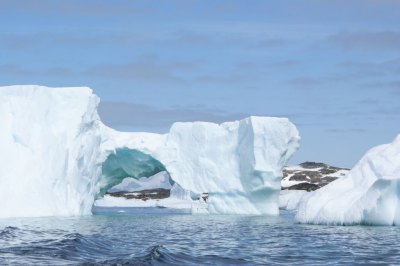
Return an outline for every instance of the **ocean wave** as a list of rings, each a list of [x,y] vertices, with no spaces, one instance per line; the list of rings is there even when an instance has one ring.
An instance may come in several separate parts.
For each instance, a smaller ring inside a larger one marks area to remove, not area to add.
[[[180,252],[173,252],[162,245],[157,245],[151,246],[138,253],[132,253],[131,247],[117,247],[109,240],[97,234],[93,235],[84,235],[77,233],[60,235],[58,239],[51,238],[38,241],[15,243],[0,248],[0,265],[24,265],[28,264],[51,265],[200,265],[251,265],[246,260],[229,258],[215,255],[197,256]],[[15,237],[20,229],[16,227],[7,227],[0,231],[0,238],[5,240]]]

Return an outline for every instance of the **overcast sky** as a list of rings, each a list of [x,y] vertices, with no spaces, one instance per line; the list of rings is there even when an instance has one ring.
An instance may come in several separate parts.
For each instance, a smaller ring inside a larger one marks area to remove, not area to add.
[[[2,1],[0,5],[0,85],[25,84],[37,84],[51,86],[89,86],[101,97],[100,114],[106,125],[122,130],[167,132],[172,122],[198,120],[219,122],[243,118],[250,115],[259,115],[288,117],[298,128],[302,137],[301,147],[290,163],[296,163],[307,160],[324,162],[339,166],[352,167],[368,149],[378,144],[390,142],[400,131],[400,0],[274,1],[98,1]]]

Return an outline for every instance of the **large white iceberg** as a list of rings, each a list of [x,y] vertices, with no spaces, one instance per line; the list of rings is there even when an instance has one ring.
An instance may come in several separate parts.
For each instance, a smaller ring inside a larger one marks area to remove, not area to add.
[[[298,147],[299,137],[296,127],[285,118],[251,117],[239,121],[217,124],[204,122],[184,123],[175,123],[168,134],[138,133],[119,132],[107,127],[101,122],[97,113],[98,97],[88,88],[49,88],[38,86],[9,86],[0,88],[0,146],[2,150],[0,154],[0,217],[63,215],[78,215],[90,213],[94,200],[127,177],[139,178],[145,176],[151,176],[161,171],[167,171],[174,182],[178,183],[183,189],[197,193],[209,192],[209,211],[213,213],[278,214],[278,201],[282,168]]]
[[[346,177],[337,180],[311,194],[307,197],[302,198],[296,218],[300,223],[329,224],[342,225],[355,224],[396,225],[400,225],[400,134],[392,143],[378,146],[371,149],[366,154],[350,172]]]

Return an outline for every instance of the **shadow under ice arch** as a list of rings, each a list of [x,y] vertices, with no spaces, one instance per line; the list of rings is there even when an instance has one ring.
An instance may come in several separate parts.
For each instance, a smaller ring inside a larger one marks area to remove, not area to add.
[[[137,179],[141,177],[149,177],[166,170],[165,166],[159,161],[150,155],[136,149],[132,149],[124,147],[122,148],[117,148],[114,153],[109,154],[107,158],[102,164],[101,187],[100,191],[96,198],[102,197],[108,189],[122,182],[123,178],[130,177]]]

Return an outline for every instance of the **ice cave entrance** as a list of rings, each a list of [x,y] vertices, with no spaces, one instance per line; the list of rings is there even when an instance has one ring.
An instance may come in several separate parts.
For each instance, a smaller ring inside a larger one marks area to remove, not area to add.
[[[149,177],[166,170],[163,164],[151,156],[140,151],[134,149],[124,148],[118,148],[114,153],[109,155],[105,161],[102,166],[102,175],[103,185],[98,197],[102,197],[107,191],[107,190],[116,185],[121,183],[123,179],[127,177],[131,177],[137,179],[141,177]],[[174,182],[171,179],[170,182]]]
[[[101,190],[97,196],[92,208],[92,213],[96,214],[119,213],[183,213],[187,214],[196,213],[208,213],[208,203],[207,205],[208,194],[205,192],[203,197],[184,189],[177,183],[172,180],[164,165],[153,157],[138,150],[126,148],[119,148],[113,153],[109,155],[102,165]]]

